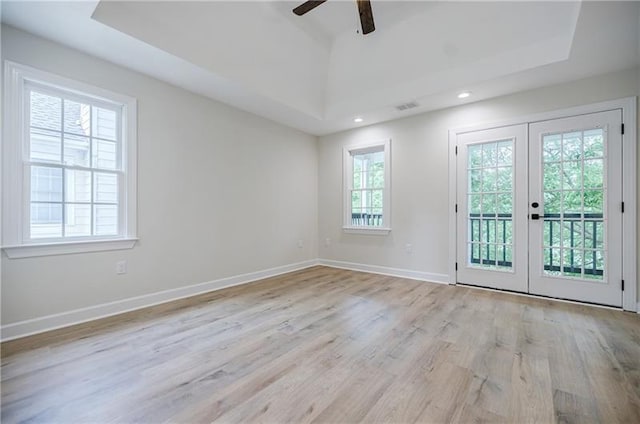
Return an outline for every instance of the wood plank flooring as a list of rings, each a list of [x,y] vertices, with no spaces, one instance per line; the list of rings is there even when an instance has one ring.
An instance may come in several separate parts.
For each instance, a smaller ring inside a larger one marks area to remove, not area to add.
[[[322,267],[316,267],[290,274],[2,344],[1,413],[2,423],[31,422],[77,423],[182,422],[296,422],[386,422],[390,423],[435,422],[640,423],[640,315],[464,287],[456,287]]]

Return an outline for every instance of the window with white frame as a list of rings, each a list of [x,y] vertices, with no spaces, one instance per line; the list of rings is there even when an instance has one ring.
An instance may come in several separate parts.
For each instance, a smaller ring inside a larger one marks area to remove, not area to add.
[[[10,257],[32,256],[42,254],[67,253],[132,247],[135,240],[135,165],[136,157],[135,122],[136,104],[134,99],[7,61],[5,66],[7,123],[3,148],[4,164],[3,247]],[[74,243],[71,251],[61,251],[60,244],[67,249]]]
[[[344,231],[388,233],[390,229],[390,139],[381,142],[344,148]]]

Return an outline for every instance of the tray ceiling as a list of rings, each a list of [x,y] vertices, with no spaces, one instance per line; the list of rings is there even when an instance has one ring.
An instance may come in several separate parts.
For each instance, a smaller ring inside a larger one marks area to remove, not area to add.
[[[246,110],[314,134],[324,134],[356,126],[352,118],[363,115],[366,124],[459,104],[455,94],[462,90],[473,90],[471,101],[638,65],[638,28],[640,5],[636,2],[448,2],[371,0],[377,30],[366,36],[359,34],[359,20],[355,1],[330,0],[300,18],[290,12],[299,2],[266,1],[240,2],[154,2],[2,2],[3,21]],[[394,106],[415,100],[420,106],[404,113],[398,112]]]

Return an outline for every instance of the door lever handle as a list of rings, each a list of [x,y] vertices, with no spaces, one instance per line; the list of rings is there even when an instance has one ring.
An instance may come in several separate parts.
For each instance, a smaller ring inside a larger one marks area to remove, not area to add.
[[[531,214],[531,219],[534,220],[538,220],[540,219],[540,215],[536,213],[532,213],[534,214]]]

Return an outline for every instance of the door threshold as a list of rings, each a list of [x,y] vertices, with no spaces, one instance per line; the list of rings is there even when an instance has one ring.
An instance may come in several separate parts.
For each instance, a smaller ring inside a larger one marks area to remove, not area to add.
[[[455,285],[476,289],[497,292],[501,292],[531,298],[543,299],[584,306],[588,306],[619,311],[624,311],[622,306],[618,307],[614,306],[584,301],[578,301],[570,299],[559,298],[529,293],[525,293],[521,292],[503,289],[481,286],[464,283],[456,283]]]

